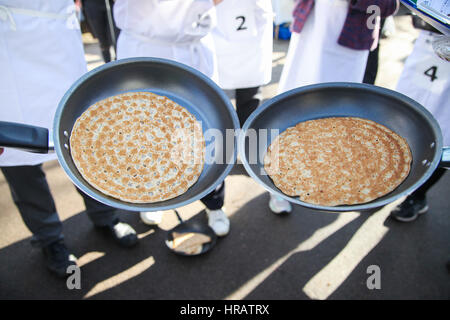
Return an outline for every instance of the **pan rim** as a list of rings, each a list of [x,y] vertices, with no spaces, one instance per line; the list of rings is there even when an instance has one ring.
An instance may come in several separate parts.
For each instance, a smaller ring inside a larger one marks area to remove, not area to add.
[[[407,96],[393,90],[377,86],[362,83],[342,82],[325,82],[327,83],[314,84],[292,89],[276,96],[268,100],[255,110],[243,125],[238,138],[238,153],[245,169],[252,179],[253,179],[265,189],[270,192],[275,194],[290,202],[301,206],[320,211],[335,212],[365,211],[381,207],[391,203],[417,190],[425,181],[429,179],[438,166],[442,156],[443,144],[443,139],[441,130],[437,121],[428,110],[417,102]],[[269,186],[253,171],[248,162],[245,151],[245,139],[247,131],[256,118],[266,110],[275,104],[294,95],[314,91],[339,88],[342,89],[356,89],[360,90],[380,93],[400,101],[407,104],[415,111],[423,115],[425,119],[429,122],[436,137],[435,146],[436,151],[433,158],[428,168],[423,176],[411,186],[399,194],[390,196],[382,200],[374,200],[367,203],[355,205],[345,205],[333,207],[320,205],[304,202],[296,198],[288,196],[280,191]]]
[[[234,151],[231,158],[220,176],[207,188],[193,197],[175,204],[157,206],[158,202],[150,203],[135,203],[127,202],[107,196],[94,188],[90,186],[95,192],[86,186],[88,183],[83,182],[72,172],[67,163],[62,152],[62,142],[59,135],[61,129],[60,122],[65,106],[70,98],[74,93],[86,80],[91,78],[98,74],[118,66],[143,63],[150,63],[163,64],[180,69],[192,74],[202,81],[216,93],[223,101],[232,119],[234,130],[236,130],[240,127],[237,115],[232,105],[230,100],[225,93],[214,81],[204,74],[193,68],[177,61],[160,58],[148,57],[132,57],[134,58],[121,59],[104,64],[82,75],[79,79],[74,82],[61,99],[56,110],[53,122],[53,137],[55,149],[59,163],[73,184],[90,197],[102,203],[118,209],[138,212],[145,211],[163,211],[181,207],[201,199],[213,191],[218,185],[224,181],[236,163],[237,155],[237,137],[234,138]],[[164,203],[165,201],[159,202]]]

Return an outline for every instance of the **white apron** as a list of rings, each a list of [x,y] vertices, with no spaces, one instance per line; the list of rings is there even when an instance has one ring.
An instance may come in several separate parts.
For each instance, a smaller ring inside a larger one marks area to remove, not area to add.
[[[82,42],[78,22],[74,13],[73,0],[0,0],[0,120],[5,121],[17,122],[44,127],[52,129],[54,114],[61,98],[74,81],[87,71]],[[56,154],[36,154],[7,148],[0,158],[0,166],[36,165],[56,158]]]
[[[271,0],[225,0],[217,5],[217,25],[213,32],[213,37],[215,42],[219,74],[219,85],[224,89],[233,89],[254,87],[266,84],[271,81],[272,63],[273,27],[273,14]]]
[[[432,43],[433,33],[421,30],[419,36],[416,41],[412,52],[407,59],[405,63],[404,68],[397,85],[396,90],[408,96],[421,104],[430,111],[437,120],[442,130],[445,146],[450,146],[450,63],[438,57],[433,50]]]
[[[348,12],[349,4],[348,0],[315,0],[315,4],[306,21],[301,33],[297,33],[293,32],[291,38],[285,65],[283,69],[278,90],[278,94],[294,88],[317,83],[340,81],[347,82],[362,82],[367,62],[369,50],[356,50],[348,48],[338,44],[338,39],[340,35]]]
[[[215,12],[212,0],[117,0],[114,5],[114,18],[118,27],[122,30],[118,38],[117,49],[118,59],[134,57],[154,57],[170,59],[189,65],[217,81],[217,66],[214,49],[214,44],[210,32],[215,22]]]

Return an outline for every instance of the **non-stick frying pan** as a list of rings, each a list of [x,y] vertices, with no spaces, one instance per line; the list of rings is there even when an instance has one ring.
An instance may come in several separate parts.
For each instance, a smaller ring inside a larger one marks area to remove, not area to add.
[[[167,237],[166,244],[169,249],[175,253],[180,255],[189,256],[199,255],[207,252],[211,250],[215,245],[217,240],[217,236],[213,230],[208,224],[199,222],[194,220],[187,221],[183,221],[183,220],[177,210],[174,210],[175,213],[179,222],[179,224],[168,232]],[[203,243],[201,252],[194,254],[190,254],[175,250],[170,243],[173,241],[175,232],[180,234],[191,233],[196,233],[208,236],[212,240],[204,244]]]
[[[227,151],[216,141],[206,141],[207,148],[215,161],[208,161],[198,181],[185,193],[175,198],[163,202],[134,204],[115,199],[100,192],[87,183],[78,171],[71,158],[69,140],[72,128],[76,120],[89,106],[102,99],[121,93],[133,91],[147,91],[166,96],[184,107],[202,122],[203,131],[213,128],[220,131],[225,138],[227,129],[239,129],[238,117],[229,99],[221,89],[205,75],[183,64],[163,59],[149,58],[131,58],[108,63],[87,73],[72,85],[59,103],[54,119],[53,134],[49,133],[47,129],[10,123],[0,122],[0,146],[18,148],[29,151],[45,153],[54,148],[60,164],[68,176],[78,188],[93,198],[103,203],[120,209],[136,211],[156,211],[177,208],[202,198],[213,190],[223,181],[234,165],[236,158],[236,141]]]
[[[432,174],[438,166],[446,167],[450,165],[450,153],[448,148],[443,149],[443,140],[441,130],[436,120],[423,106],[411,99],[397,92],[376,86],[353,83],[326,83],[297,88],[279,95],[268,101],[258,108],[246,121],[239,137],[238,145],[240,157],[249,175],[269,191],[276,194],[293,203],[318,210],[339,212],[346,211],[360,211],[380,207],[392,202],[399,198],[412,192],[422,185]],[[296,197],[291,197],[284,194],[277,188],[264,170],[263,158],[269,145],[276,136],[271,136],[270,129],[276,129],[281,133],[287,128],[295,125],[299,122],[321,118],[341,116],[352,116],[372,120],[385,126],[394,131],[406,139],[411,149],[413,158],[410,173],[406,180],[392,192],[369,203],[334,207],[317,205],[301,201]],[[251,132],[256,133],[256,141],[249,147]],[[267,129],[268,133],[264,134],[262,129]]]

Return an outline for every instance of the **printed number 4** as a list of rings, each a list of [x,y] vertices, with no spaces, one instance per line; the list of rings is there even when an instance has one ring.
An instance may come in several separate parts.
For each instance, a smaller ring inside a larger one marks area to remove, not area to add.
[[[435,66],[433,66],[431,67],[424,72],[425,75],[429,77],[430,77],[431,82],[432,82],[437,79],[437,75],[436,77],[437,71],[437,67]]]
[[[246,30],[247,28],[248,27],[244,26],[245,22],[245,16],[239,16],[234,19],[239,20],[241,20],[241,22],[237,29],[237,31],[242,30]]]

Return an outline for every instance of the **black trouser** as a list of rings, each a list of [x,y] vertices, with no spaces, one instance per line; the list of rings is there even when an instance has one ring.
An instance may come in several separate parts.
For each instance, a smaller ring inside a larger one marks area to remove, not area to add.
[[[413,198],[415,199],[422,200],[426,198],[426,194],[429,190],[432,187],[439,181],[446,172],[447,170],[443,168],[437,168],[435,172],[432,175],[420,188],[415,191],[410,195],[409,194],[409,198]]]
[[[243,88],[235,90],[236,105],[236,109],[240,123],[241,128],[250,115],[259,105],[262,99],[261,91],[261,87],[252,87],[250,88]],[[209,210],[216,210],[222,208],[224,203],[225,189],[225,182],[223,182],[211,193],[205,197],[201,199],[201,200]]]
[[[370,84],[375,84],[375,82],[378,70],[379,62],[379,52],[380,42],[379,41],[376,48],[372,51],[370,51],[368,56],[367,63],[363,80],[363,83]],[[379,37],[381,37],[382,30],[385,22],[385,18],[382,18],[381,20],[379,33]],[[380,39],[381,38],[378,38],[378,42]]]
[[[225,182],[223,182],[218,186],[217,186],[215,190],[200,200],[202,201],[202,202],[208,209],[213,210],[217,210],[222,208],[224,203],[225,187]]]
[[[256,110],[260,103],[262,99],[261,87],[256,87],[245,88],[235,89],[236,110],[239,120],[241,128],[245,122],[252,112]],[[224,182],[217,187],[215,191],[214,191],[206,197],[200,200],[206,205],[206,207],[212,210],[219,209],[224,205],[225,182]]]
[[[363,80],[363,83],[370,84],[375,84],[375,82],[378,70],[379,52],[379,45],[372,51],[370,51],[368,56],[367,63]]]
[[[249,88],[244,88],[236,89],[235,91],[236,105],[236,109],[240,123],[241,128],[245,122],[252,112],[256,110],[260,103],[262,99],[261,88],[259,87],[253,87]]]
[[[114,45],[114,42],[111,35],[110,27],[108,19],[106,7],[105,0],[83,0],[83,10],[90,29],[93,34],[99,41],[101,51],[103,58],[106,63],[111,61],[110,51],[110,47]],[[113,20],[115,39],[117,39],[120,31],[116,26]],[[113,6],[113,1],[109,0],[111,9]]]
[[[1,169],[9,185],[13,200],[19,211],[24,222],[33,235],[32,243],[41,246],[45,246],[53,242],[63,238],[62,229],[62,224],[58,216],[53,198],[50,191],[44,172],[40,164],[35,166],[25,166],[3,167]],[[116,211],[112,208],[96,201],[83,193],[77,189],[83,198],[86,208],[86,212],[93,223],[98,226],[104,226],[110,224],[117,218]]]

